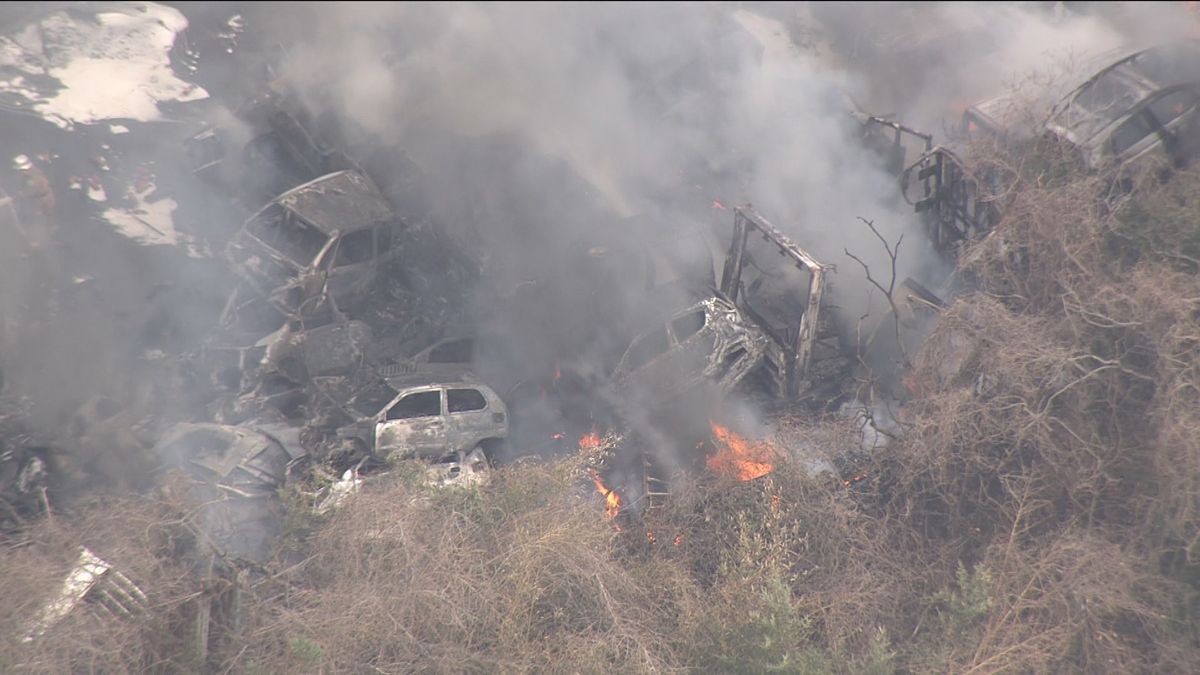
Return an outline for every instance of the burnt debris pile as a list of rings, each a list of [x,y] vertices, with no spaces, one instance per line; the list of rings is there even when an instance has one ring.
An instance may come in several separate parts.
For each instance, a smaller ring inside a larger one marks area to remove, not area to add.
[[[112,335],[137,344],[137,358],[116,361],[114,380],[49,425],[30,409],[19,388],[0,381],[0,533],[20,546],[36,521],[90,508],[96,494],[138,494],[179,516],[162,549],[200,587],[183,612],[196,658],[204,659],[237,629],[245,591],[264,579],[283,580],[305,561],[304,523],[324,517],[384,478],[451,490],[496,481],[498,472],[569,455],[583,467],[574,478],[616,531],[632,531],[659,514],[698,477],[751,485],[785,464],[845,495],[886,482],[884,448],[903,439],[897,413],[931,386],[926,338],[993,266],[1019,268],[1034,252],[1010,246],[1002,227],[1021,173],[1001,159],[1019,153],[1047,162],[1045,176],[1068,166],[1095,177],[1108,207],[1133,191],[1132,166],[1166,180],[1198,150],[1199,89],[1178,74],[1200,60],[1193,40],[1105,57],[1104,66],[1056,100],[1034,129],[1023,129],[1003,96],[965,107],[961,125],[943,140],[844,99],[835,113],[839,169],[882,193],[845,195],[826,178],[837,223],[790,222],[829,214],[824,204],[791,208],[792,163],[776,178],[739,133],[718,134],[710,151],[683,154],[633,200],[625,185],[569,148],[552,160],[516,134],[446,132],[408,153],[381,140],[376,121],[321,103],[344,93],[310,82],[283,45],[260,46],[234,22],[222,38],[249,52],[238,86],[217,91],[195,125],[170,138],[184,182],[226,203],[213,220],[239,216],[189,240],[203,260],[206,308],[175,312],[173,290],[137,289],[158,310]],[[66,272],[45,249],[56,241],[54,195],[40,169],[22,166],[28,189],[11,197],[0,191],[0,225],[25,252],[0,262],[31,269],[26,305],[0,315],[4,349],[35,343],[57,315],[90,306],[91,278]],[[780,46],[744,26],[717,41],[738,58],[665,59],[633,95],[636,112],[666,126],[694,124],[716,94],[754,98],[730,84],[739,68],[771,70]],[[35,642],[83,605],[122,620],[137,619],[155,602],[153,583],[91,543],[71,550],[76,559],[60,588],[26,620],[22,639]],[[932,347],[947,354],[934,370],[957,382],[982,343],[943,326]],[[853,448],[784,436],[830,419],[856,427]],[[880,43],[859,56],[879,68],[894,48]],[[528,189],[532,183],[544,204],[530,210]],[[1099,100],[1118,89],[1134,98]],[[145,208],[154,186],[136,195]]]

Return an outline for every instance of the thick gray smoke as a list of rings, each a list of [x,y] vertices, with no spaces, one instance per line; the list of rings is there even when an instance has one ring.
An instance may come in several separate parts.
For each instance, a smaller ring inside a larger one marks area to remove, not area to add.
[[[292,51],[286,72],[313,104],[351,122],[367,142],[403,150],[426,172],[425,194],[436,217],[484,261],[485,290],[501,296],[529,281],[556,287],[542,312],[509,322],[526,352],[511,364],[517,370],[536,370],[538,358],[561,359],[590,327],[569,317],[594,311],[600,294],[622,292],[609,304],[631,308],[641,299],[637,284],[597,290],[576,266],[579,248],[620,241],[627,249],[670,246],[690,233],[703,232],[719,255],[731,229],[733,204],[751,203],[820,260],[838,266],[831,293],[848,332],[859,316],[882,320],[886,305],[847,250],[862,260],[885,285],[891,270],[886,251],[859,218],[870,219],[890,243],[904,237],[895,279],[938,280],[946,271],[923,235],[911,207],[897,198],[895,179],[851,137],[846,94],[874,112],[929,130],[943,143],[966,105],[1016,86],[1035,87],[1091,55],[1133,41],[1163,36],[1175,8],[1101,7],[1085,16],[1052,5],[918,4],[539,4],[457,3],[388,5],[340,4],[310,8],[307,38]]]
[[[1015,89],[1030,100],[1041,95],[1047,84],[1093,74],[1082,70],[1090,58],[1124,46],[1146,46],[1184,36],[1200,37],[1200,15],[1186,2],[1062,3],[1058,2],[976,3],[871,3],[868,10],[860,3],[813,3],[803,11],[793,10],[798,22],[815,21],[820,27],[818,46],[866,79],[860,100],[875,113],[897,115],[910,124],[944,136],[943,125],[954,124],[966,105]]]
[[[385,5],[339,4],[315,8],[313,41],[294,50],[288,71],[319,105],[331,106],[375,138],[408,152],[427,174],[434,209],[450,228],[484,254],[493,275],[513,284],[547,266],[583,235],[618,232],[632,245],[668,240],[697,226],[727,237],[733,213],[708,206],[715,200],[726,206],[750,202],[824,261],[838,265],[838,303],[864,308],[869,288],[843,250],[848,248],[882,274],[888,266],[884,250],[856,217],[872,219],[891,242],[907,232],[900,279],[931,263],[920,245],[911,212],[894,201],[893,179],[847,137],[842,93],[855,85],[847,73],[796,47],[779,21],[725,4],[489,4]],[[649,214],[638,228],[618,230],[617,219],[636,214]],[[572,173],[585,188],[572,192],[564,183]],[[581,205],[580,192],[592,198]]]

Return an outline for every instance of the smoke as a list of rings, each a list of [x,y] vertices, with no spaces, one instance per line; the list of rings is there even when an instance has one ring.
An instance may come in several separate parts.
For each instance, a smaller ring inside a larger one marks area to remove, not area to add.
[[[898,278],[917,273],[933,263],[910,210],[895,199],[894,180],[847,136],[843,91],[862,86],[848,73],[795,46],[780,22],[728,4],[452,4],[336,4],[309,8],[316,34],[293,50],[286,71],[313,104],[350,121],[364,139],[405,151],[426,174],[426,196],[439,220],[485,260],[491,288],[513,288],[521,282],[573,274],[560,264],[588,239],[619,240],[633,250],[660,247],[687,233],[705,232],[716,251],[725,248],[733,213],[709,207],[715,199],[726,206],[750,202],[821,260],[838,266],[837,301],[857,315],[866,310],[869,286],[845,249],[865,260],[875,274],[886,274],[889,261],[879,243],[857,217],[868,218],[893,242],[906,233]],[[621,220],[637,213],[644,215],[633,228]],[[643,289],[633,286],[631,303]]]
[[[887,306],[851,253],[887,286],[892,262],[862,217],[893,245],[902,239],[894,282],[910,276],[932,286],[949,272],[923,235],[912,208],[897,197],[895,179],[852,138],[846,96],[947,140],[946,131],[970,103],[1031,83],[1054,69],[1070,71],[1089,56],[1142,38],[1159,37],[1174,9],[1101,8],[1082,16],[1054,6],[929,3],[775,5],[643,3],[546,4],[447,3],[398,5],[332,4],[308,8],[306,38],[292,50],[286,71],[310,104],[349,122],[361,144],[403,151],[425,172],[424,196],[437,219],[484,262],[484,282],[476,295],[477,316],[500,305],[495,300],[527,290],[525,310],[500,320],[513,348],[505,365],[520,376],[564,361],[581,370],[604,371],[595,354],[581,355],[573,347],[606,332],[630,337],[608,325],[641,302],[646,289],[634,261],[642,251],[674,247],[682,238],[701,234],[718,254],[728,244],[733,212],[709,206],[751,203],[820,261],[838,266],[829,293],[844,322],[882,320]],[[623,262],[594,277],[584,250],[614,250]]]
[[[1123,46],[1145,46],[1185,36],[1200,37],[1200,20],[1184,3],[1074,3],[1052,2],[984,3],[873,3],[868,11],[856,3],[813,3],[810,14],[822,27],[822,49],[837,55],[844,66],[862,74],[866,86],[856,93],[871,113],[895,115],[912,125],[945,137],[945,126],[956,124],[963,109],[972,103],[1015,90],[1033,99],[1044,93],[1047,83],[1088,77],[1105,64],[1089,62],[1093,58]]]

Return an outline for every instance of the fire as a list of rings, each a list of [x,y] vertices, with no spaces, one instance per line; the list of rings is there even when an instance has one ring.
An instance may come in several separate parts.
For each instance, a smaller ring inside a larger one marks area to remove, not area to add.
[[[726,208],[718,199],[712,199],[712,208],[720,210],[726,210]]]
[[[865,472],[863,473],[858,473],[843,481],[843,485],[847,487],[860,481],[863,480],[868,476]]]
[[[648,543],[652,545],[656,544],[657,540],[656,536],[652,530],[647,530],[646,534]]]
[[[551,436],[553,440],[560,440],[565,437],[563,433],[555,433]]]
[[[554,378],[555,383],[556,382],[561,379],[561,371],[558,363],[555,363]]]
[[[683,537],[682,532],[676,535],[674,542],[674,546],[679,547],[683,544]]]
[[[606,503],[605,510],[605,516],[607,520],[614,520],[619,513],[621,506],[621,501],[619,495],[614,491],[605,486],[596,470],[590,469],[591,477],[595,484],[597,490],[604,498]]]
[[[602,445],[602,441],[601,437],[595,430],[582,436],[579,441],[579,448],[584,451],[594,450],[598,448]]]
[[[718,444],[718,450],[705,461],[710,470],[719,475],[732,477],[742,481],[747,481],[759,478],[773,471],[774,467],[771,461],[780,454],[773,445],[765,441],[752,442],[738,435],[726,427],[710,421],[713,438]]]

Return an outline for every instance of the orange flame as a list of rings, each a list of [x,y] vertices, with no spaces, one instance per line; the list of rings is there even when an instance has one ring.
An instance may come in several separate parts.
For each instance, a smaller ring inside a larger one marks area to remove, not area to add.
[[[652,545],[656,544],[657,540],[655,535],[652,530],[647,530],[646,534],[648,543]]]
[[[621,505],[621,501],[619,495],[614,491],[605,486],[600,477],[599,473],[593,469],[589,469],[591,477],[595,484],[597,490],[604,498],[606,503],[605,510],[605,518],[610,521],[616,518],[620,511]]]
[[[602,440],[600,435],[595,430],[582,436],[579,441],[579,448],[585,451],[598,449],[602,444]]]
[[[719,445],[718,451],[706,460],[706,464],[711,471],[718,475],[731,477],[743,481],[755,480],[773,471],[774,467],[771,461],[780,454],[773,445],[765,441],[752,442],[738,435],[726,427],[710,421],[713,438]]]
[[[858,473],[843,481],[843,485],[847,487],[860,481],[863,480],[868,476],[865,472],[863,473]]]
[[[718,199],[712,199],[712,208],[720,210],[726,210],[726,208]]]
[[[560,433],[556,433],[552,434],[552,439],[557,440],[561,440],[564,436],[564,434]]]
[[[683,537],[682,532],[676,535],[674,542],[674,547],[680,547],[683,541]]]

